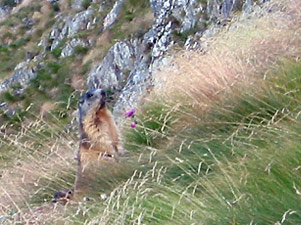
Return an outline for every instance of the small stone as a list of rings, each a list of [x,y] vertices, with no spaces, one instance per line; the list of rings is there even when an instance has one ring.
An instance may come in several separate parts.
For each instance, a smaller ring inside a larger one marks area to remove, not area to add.
[[[101,200],[105,200],[109,197],[104,193],[102,193],[100,196]]]
[[[83,198],[83,201],[90,201],[90,198],[86,196]]]

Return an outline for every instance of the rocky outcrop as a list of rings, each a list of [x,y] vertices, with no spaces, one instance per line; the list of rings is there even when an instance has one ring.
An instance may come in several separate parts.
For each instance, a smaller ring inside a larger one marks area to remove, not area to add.
[[[202,6],[195,0],[179,0],[175,1],[167,0],[149,0],[154,14],[154,23],[151,29],[144,35],[140,49],[137,54],[133,69],[130,73],[127,82],[122,91],[120,96],[115,105],[114,110],[114,114],[118,117],[125,111],[131,108],[136,107],[139,102],[139,99],[143,98],[147,93],[149,88],[152,86],[152,73],[168,62],[168,58],[165,58],[165,53],[173,46],[175,42],[172,37],[173,32],[184,32],[195,27],[199,19],[199,15],[203,10]]]
[[[22,2],[22,0],[12,0],[10,1],[0,1],[0,21],[8,17],[16,6]]]
[[[252,6],[254,5],[254,1],[252,0],[246,0],[242,7],[243,12],[248,13],[250,13],[252,10]]]
[[[7,6],[2,6],[4,7],[0,7],[0,21],[4,19],[10,14],[11,10],[11,8]]]
[[[103,29],[106,30],[116,22],[114,21],[116,21],[122,6],[124,2],[124,0],[117,0],[114,5],[112,9],[108,15],[104,18]]]
[[[209,16],[210,20],[215,21],[217,21],[218,20],[222,22],[226,20],[230,15],[230,14],[236,10],[241,9],[242,5],[247,1],[245,0],[225,0],[221,1],[217,0],[211,0],[213,1],[208,1],[207,8],[207,13]]]
[[[11,216],[5,215],[0,215],[0,225],[3,224],[4,224],[4,222],[8,220],[10,217]]]
[[[61,55],[62,58],[67,57],[73,55],[75,52],[76,47],[89,48],[90,44],[85,41],[81,39],[77,38],[74,38],[76,39],[72,39],[70,42],[69,41],[66,45],[62,50]]]
[[[163,66],[168,66],[169,60],[166,54],[176,43],[187,49],[198,49],[203,48],[204,43],[200,43],[200,38],[214,35],[219,29],[226,22],[233,11],[240,9],[244,12],[249,12],[254,4],[254,0],[213,0],[207,1],[207,4],[203,4],[198,0],[149,0],[154,16],[153,26],[143,35],[139,35],[139,38],[132,38],[129,40],[120,40],[111,47],[101,62],[96,63],[89,73],[88,80],[89,88],[99,87],[112,90],[122,90],[114,107],[114,114],[118,116],[130,108],[132,108],[139,104],[139,99],[143,98],[152,86],[152,74]],[[67,57],[74,54],[77,47],[88,48],[93,48],[93,42],[77,37],[78,32],[94,28],[98,26],[96,35],[108,29],[116,22],[125,0],[116,0],[113,6],[113,2],[92,0],[91,4],[99,4],[99,12],[94,12],[95,7],[92,5],[86,10],[77,13],[73,16],[68,16],[58,13],[56,17],[56,22],[50,33],[41,40],[39,44],[43,49],[43,52],[52,51],[58,47],[62,49],[60,57]],[[36,76],[35,70],[27,68],[27,61],[18,65],[11,78],[3,82],[0,86],[0,92],[15,84],[25,85]],[[83,10],[82,6],[83,0],[74,0],[72,6],[74,10]],[[97,22],[102,20],[101,15],[108,10],[108,6],[112,8],[106,16],[104,16],[102,26]],[[39,54],[39,61],[43,61],[43,54]],[[257,0],[257,4],[267,0]],[[178,37],[182,38],[179,42]],[[31,26],[30,22],[27,26]]]
[[[131,72],[119,98],[114,108],[114,113],[118,116],[130,108],[137,106],[140,98],[147,94],[148,89],[152,87],[152,74],[163,66],[168,66],[169,58],[165,55],[175,43],[176,41],[173,37],[174,33],[187,35],[193,29],[193,35],[189,36],[184,44],[184,48],[189,49],[202,49],[204,45],[198,41],[204,35],[210,36],[215,34],[218,30],[218,26],[224,25],[220,21],[226,21],[234,11],[242,8],[245,10],[252,8],[253,0],[216,0],[208,1],[207,6],[200,4],[200,1],[194,0],[149,0],[154,14],[154,23],[152,27],[144,36],[142,43],[146,46],[142,54],[136,56],[136,60],[134,68]],[[214,24],[208,28],[203,25],[209,23]],[[221,25],[215,25],[217,21]]]
[[[67,21],[64,28],[68,30],[67,35],[67,37],[73,37],[77,32],[81,30],[85,30],[87,27],[88,22],[90,21],[92,16],[94,12],[93,10],[86,10],[75,15],[72,19]]]
[[[92,16],[95,12],[92,10],[85,10],[85,11],[78,13],[73,17],[68,17],[60,18],[59,22],[57,22],[57,25],[51,30],[49,38],[53,41],[51,47],[51,51],[60,45],[60,44],[64,38],[70,38],[72,37],[80,31],[82,30],[86,30],[88,24],[91,19],[92,21]]]
[[[36,70],[33,68],[24,68],[14,72],[14,73],[11,77],[0,84],[0,93],[1,93],[16,85],[20,85],[23,88],[27,86],[31,80],[35,78],[37,75]]]
[[[127,76],[134,67],[135,55],[136,57],[133,41],[119,41],[115,45],[111,47],[107,54],[101,63],[93,68],[90,72],[88,78],[88,84],[90,88],[94,88],[98,87],[106,89],[120,89],[122,84]]]
[[[83,8],[82,4],[83,6],[83,0],[74,0],[72,6],[73,9],[78,10],[82,10]]]

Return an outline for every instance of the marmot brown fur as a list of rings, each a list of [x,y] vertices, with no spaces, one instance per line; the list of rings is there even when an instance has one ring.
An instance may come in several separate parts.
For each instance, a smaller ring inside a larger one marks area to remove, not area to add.
[[[84,94],[81,98],[78,105],[79,109],[79,123],[80,141],[78,155],[78,170],[74,189],[76,194],[84,193],[86,188],[91,185],[94,175],[92,175],[102,172],[97,170],[98,166],[101,162],[101,160],[110,159],[117,161],[118,155],[124,154],[121,144],[121,141],[118,129],[111,113],[106,107],[105,102],[105,92],[101,89],[93,89]]]
[[[105,92],[101,89],[93,89],[84,94],[81,98],[78,105],[79,111],[79,130],[80,138],[79,149],[77,154],[78,168],[74,187],[71,192],[65,191],[65,190],[56,192],[53,202],[59,202],[60,198],[68,199],[80,199],[77,197],[82,197],[91,190],[93,190],[94,184],[100,182],[96,180],[97,174],[101,173],[101,167],[105,160],[113,161],[118,161],[118,155],[122,155],[124,154],[118,129],[111,113],[106,107],[105,100]]]

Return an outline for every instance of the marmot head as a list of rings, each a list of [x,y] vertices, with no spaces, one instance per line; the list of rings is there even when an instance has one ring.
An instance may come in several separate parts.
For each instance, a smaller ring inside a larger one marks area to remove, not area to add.
[[[92,112],[96,110],[97,111],[104,107],[105,105],[105,91],[101,89],[92,89],[90,90],[84,94],[82,96],[78,104],[80,117],[81,117],[85,116],[90,110]]]

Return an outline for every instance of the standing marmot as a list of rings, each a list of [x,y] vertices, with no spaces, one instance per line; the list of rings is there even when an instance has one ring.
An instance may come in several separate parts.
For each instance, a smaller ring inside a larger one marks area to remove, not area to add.
[[[100,160],[109,158],[117,160],[118,154],[124,154],[121,144],[120,135],[111,113],[105,106],[105,92],[101,89],[93,89],[84,94],[81,98],[78,105],[79,109],[79,125],[80,141],[78,155],[78,170],[74,189],[76,194],[85,193],[88,188],[93,185],[93,180],[95,174],[100,173],[99,168]]]
[[[55,192],[53,202],[65,202],[70,199],[78,199],[92,190],[99,181],[96,175],[101,173],[101,166],[105,166],[103,159],[114,159],[110,161],[118,161],[116,156],[124,154],[121,144],[120,135],[111,113],[105,106],[105,92],[101,89],[93,89],[84,94],[81,98],[78,105],[79,111],[79,125],[80,141],[78,153],[77,152],[78,168],[74,188]]]

